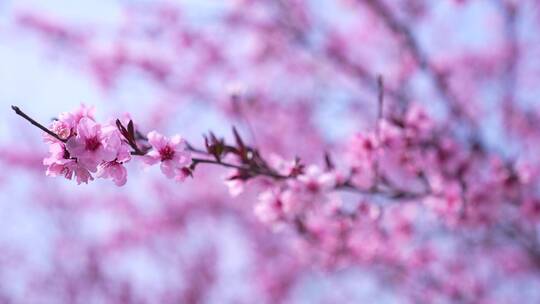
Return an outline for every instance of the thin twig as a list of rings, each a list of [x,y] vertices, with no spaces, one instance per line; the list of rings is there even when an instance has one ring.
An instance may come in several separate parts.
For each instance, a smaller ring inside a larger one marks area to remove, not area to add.
[[[260,175],[267,176],[276,179],[286,179],[290,176],[281,175],[277,173],[264,170],[265,171],[240,165],[233,164],[215,160],[211,159],[192,158],[193,164],[191,165],[195,166],[200,163],[217,165],[230,168],[233,168],[251,173],[255,176]]]
[[[374,175],[375,173],[374,180],[374,187],[376,188],[379,182],[380,175],[379,160],[379,150],[382,146],[381,144],[380,125],[382,121],[383,117],[383,113],[384,91],[384,85],[382,75],[379,75],[377,78],[378,94],[377,117],[375,129],[376,131],[376,140],[377,140],[375,152]]]
[[[349,181],[335,186],[334,190],[339,191],[343,191],[365,195],[376,195],[386,197],[392,199],[405,199],[409,200],[423,198],[432,194],[430,190],[425,191],[421,192],[409,192],[398,188],[385,190],[375,187],[371,187],[367,189],[363,189],[353,185]]]
[[[18,115],[22,117],[33,125],[37,127],[46,133],[58,140],[64,143],[68,142],[67,141],[67,140],[61,138],[56,134],[47,128],[30,117],[25,113],[18,107],[12,105],[11,107],[15,112]]]

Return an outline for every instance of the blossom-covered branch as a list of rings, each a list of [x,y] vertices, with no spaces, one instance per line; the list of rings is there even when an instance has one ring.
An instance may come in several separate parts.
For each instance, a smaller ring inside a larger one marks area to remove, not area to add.
[[[409,199],[421,197],[429,194],[429,189],[423,192],[413,192],[395,187],[384,178],[379,180],[377,155],[373,159],[375,178],[370,187],[362,188],[353,183],[353,173],[346,177],[336,172],[330,156],[325,155],[326,169],[324,173],[316,166],[310,166],[308,172],[299,158],[289,162],[281,160],[274,162],[274,168],[262,156],[259,150],[246,144],[236,129],[232,128],[235,141],[234,145],[227,144],[225,140],[212,133],[204,137],[205,150],[195,148],[179,135],[169,138],[155,131],[150,132],[145,136],[136,128],[132,120],[127,121],[126,127],[118,118],[112,123],[101,125],[95,121],[93,108],[82,107],[75,111],[62,113],[48,128],[37,122],[18,107],[12,106],[14,112],[45,132],[44,139],[48,142],[51,155],[44,160],[48,176],[63,176],[68,179],[75,177],[78,184],[87,183],[96,177],[112,179],[117,185],[122,186],[127,182],[127,171],[124,165],[137,156],[146,165],[160,164],[161,171],[168,177],[180,181],[192,175],[199,164],[215,165],[235,170],[228,178],[228,183],[238,186],[249,179],[261,176],[277,181],[290,180],[304,180],[312,191],[317,192],[323,183],[325,191],[340,190],[354,192],[367,195],[380,195],[395,199]],[[376,150],[375,146],[380,139],[380,127],[377,126],[375,142],[366,142],[367,148]],[[378,96],[381,109],[383,96]]]
[[[14,107],[15,112],[41,131],[50,151],[46,157],[19,138],[0,147],[0,185],[19,189],[28,176],[38,181],[24,186],[26,203],[22,218],[25,224],[36,214],[47,214],[60,233],[49,241],[47,250],[28,242],[28,253],[45,256],[51,267],[34,276],[34,267],[29,267],[27,288],[10,302],[201,303],[289,303],[306,302],[298,296],[309,293],[309,302],[474,303],[538,303],[540,295],[535,288],[540,283],[540,114],[538,103],[538,40],[529,30],[540,26],[535,0],[458,1],[378,0],[336,1],[260,0],[254,1],[227,1],[199,7],[199,1],[176,3],[122,3],[125,19],[113,24],[69,22],[42,12],[19,12],[14,28],[39,39],[52,58],[87,75],[105,95],[114,97],[116,109],[132,109],[130,101],[146,116],[96,121],[92,109],[83,106],[44,125],[31,118],[32,106]],[[102,177],[122,186],[129,181],[134,187],[115,189],[98,182],[86,187],[67,187],[59,181],[43,180],[43,172],[85,183]],[[383,291],[367,301],[355,298],[365,277],[381,283]],[[208,129],[206,123],[236,126],[230,134],[209,132],[197,141],[185,130]],[[143,283],[118,260],[131,262],[153,272]],[[164,174],[136,174],[133,164],[157,168]],[[173,124],[182,136],[157,131]],[[8,256],[1,254],[0,263],[9,272]],[[10,204],[1,215],[8,221],[10,209],[20,204]],[[39,238],[47,239],[45,229],[38,230]],[[313,286],[330,286],[330,293]],[[385,294],[395,294],[397,298],[381,299]]]

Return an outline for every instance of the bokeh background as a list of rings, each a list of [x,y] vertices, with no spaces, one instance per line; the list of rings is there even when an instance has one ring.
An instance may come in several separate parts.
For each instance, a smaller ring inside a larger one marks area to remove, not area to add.
[[[230,0],[138,1],[0,0],[0,303],[361,303],[407,303],[394,288],[358,267],[345,267],[336,271],[301,264],[292,258],[295,244],[285,247],[286,237],[259,224],[250,210],[255,194],[248,190],[240,200],[231,199],[222,181],[227,171],[206,167],[195,179],[179,185],[162,177],[157,170],[144,170],[138,165],[131,165],[128,185],[120,188],[103,179],[81,187],[64,179],[46,177],[41,162],[47,151],[39,132],[11,112],[10,105],[16,104],[40,122],[49,122],[61,112],[74,110],[82,103],[96,107],[97,117],[103,121],[129,113],[143,131],[157,129],[166,134],[179,133],[202,147],[202,134],[210,130],[230,139],[230,127],[235,124],[247,138],[254,128],[256,136],[249,140],[285,157],[301,156],[307,161],[320,161],[320,151],[343,148],[341,143],[355,131],[373,128],[376,115],[376,75],[384,75],[389,106],[398,99],[421,104],[435,117],[445,119],[449,111],[432,72],[421,67],[389,30],[368,9],[351,1],[254,1]],[[510,156],[521,153],[511,140],[502,135],[500,108],[507,99],[537,112],[539,64],[539,9],[537,1],[440,0],[432,1],[401,0],[390,3],[393,12],[410,27],[422,50],[437,67],[458,67],[448,81],[468,115],[481,122],[478,127],[484,142]],[[524,302],[539,292],[533,281],[525,279],[508,282],[500,292],[501,296],[514,295],[517,287]],[[508,41],[515,38],[521,47],[519,70],[512,70],[505,62],[512,56]],[[509,3],[519,8],[519,19],[511,21],[503,8]],[[230,96],[245,93],[244,105],[237,106]]]

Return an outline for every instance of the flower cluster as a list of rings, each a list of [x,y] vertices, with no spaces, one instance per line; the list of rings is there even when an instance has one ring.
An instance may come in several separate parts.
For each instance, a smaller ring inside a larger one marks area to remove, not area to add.
[[[527,182],[529,175],[492,157],[487,158],[479,147],[473,144],[469,149],[458,150],[459,140],[442,130],[431,127],[432,121],[422,109],[412,106],[403,116],[379,120],[377,130],[356,134],[345,148],[344,156],[337,162],[327,153],[323,154],[324,166],[314,164],[306,165],[298,158],[287,160],[274,153],[266,159],[258,148],[249,145],[233,127],[234,143],[229,143],[212,133],[204,137],[205,149],[196,148],[177,135],[169,138],[155,131],[143,135],[129,119],[103,124],[96,122],[93,109],[83,106],[74,112],[61,114],[47,129],[14,106],[14,111],[47,133],[44,140],[50,144],[50,155],[44,161],[49,176],[63,176],[68,179],[75,177],[78,183],[87,183],[95,178],[108,178],[121,187],[127,180],[126,163],[138,158],[146,166],[159,164],[163,175],[181,182],[196,170],[200,164],[209,164],[232,169],[224,180],[232,197],[243,194],[249,180],[251,188],[258,189],[256,202],[252,206],[255,216],[263,223],[275,230],[286,231],[298,236],[295,248],[326,266],[338,267],[352,263],[371,263],[378,259],[392,263],[410,257],[396,256],[398,250],[388,245],[388,235],[392,235],[393,247],[411,243],[415,226],[414,219],[422,208],[442,218],[451,227],[460,224],[475,226],[494,224],[509,206],[504,202],[520,200],[520,184]],[[540,213],[538,199],[530,193],[519,210],[529,222],[537,222]],[[362,197],[354,202],[347,201],[338,191],[349,191]],[[386,204],[415,201],[419,204],[398,204],[391,208]]]
[[[51,176],[63,176],[68,179],[75,177],[78,184],[87,183],[96,177],[110,179],[118,186],[124,186],[127,181],[127,171],[125,166],[135,155],[141,156],[146,165],[161,164],[161,170],[167,177],[182,181],[190,171],[186,168],[191,164],[191,156],[185,145],[185,141],[178,135],[170,139],[154,131],[148,133],[147,138],[137,133],[133,126],[133,122],[129,121],[127,129],[118,119],[115,123],[101,124],[95,121],[94,108],[89,108],[83,105],[75,111],[62,113],[50,126],[49,131],[44,136],[45,142],[49,143],[50,155],[42,161],[47,168],[46,175]],[[140,142],[144,140],[149,142],[150,147]]]
[[[163,174],[147,177],[136,191],[90,191],[73,191],[59,185],[25,184],[29,204],[21,210],[23,224],[33,220],[25,215],[35,200],[52,209],[37,207],[38,214],[52,217],[56,230],[39,247],[29,241],[25,251],[18,237],[2,237],[0,259],[0,302],[103,303],[203,303],[218,299],[225,303],[365,303],[540,303],[540,132],[540,76],[538,72],[540,40],[526,31],[540,27],[539,0],[449,1],[326,1],[324,6],[307,1],[242,1],[210,8],[220,18],[190,18],[201,13],[200,1],[147,1],[141,6],[126,2],[124,18],[111,28],[103,24],[70,24],[58,18],[16,9],[18,26],[8,26],[9,37],[20,38],[18,27],[29,30],[44,41],[46,49],[90,75],[105,92],[122,95],[132,82],[143,87],[148,126],[173,124],[193,112],[205,119],[191,120],[189,130],[204,128],[203,123],[229,121],[250,135],[247,141],[235,130],[228,141],[210,132],[198,143],[137,128],[129,119],[98,123],[90,107],[62,114],[51,125],[41,126],[51,151],[45,160],[47,173],[85,182],[102,177],[124,185],[132,160]],[[37,153],[17,148],[17,140],[0,145],[0,184],[8,194],[11,179],[19,177],[8,169],[35,168]],[[18,203],[1,209],[5,227],[18,225],[9,216],[25,201],[18,195]],[[161,175],[180,181],[192,175],[196,178],[178,194],[177,184]],[[48,267],[31,267],[34,255],[47,258]],[[204,174],[202,166],[219,166],[225,174]],[[469,28],[475,28],[475,42],[462,36]],[[138,277],[142,259],[151,276]],[[244,286],[232,293],[222,284]],[[223,192],[225,183],[235,203]],[[344,140],[350,130],[356,134]]]
[[[281,185],[277,187],[269,189],[259,195],[259,199],[254,212],[261,221],[277,227],[282,223],[286,221],[293,221],[300,217],[304,217],[306,212],[316,209],[316,206],[328,201],[327,193],[336,187],[336,176],[334,172],[323,172],[318,166],[310,165],[303,173]]]

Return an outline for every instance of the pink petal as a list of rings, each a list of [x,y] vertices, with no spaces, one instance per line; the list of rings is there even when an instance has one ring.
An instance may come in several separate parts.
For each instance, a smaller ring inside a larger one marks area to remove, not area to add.
[[[147,165],[154,165],[160,162],[160,156],[158,152],[154,150],[152,151],[150,151],[147,155],[142,157],[143,162]]]
[[[168,177],[169,178],[174,178],[176,166],[174,165],[172,161],[163,161],[162,163],[161,161],[161,166],[160,166],[162,173]]]
[[[80,137],[85,138],[89,138],[97,135],[100,128],[100,126],[90,119],[86,117],[83,117],[79,122],[77,126],[77,136]]]
[[[183,149],[185,144],[185,140],[179,135],[176,135],[172,137],[170,141],[174,148]]]
[[[153,149],[159,150],[163,148],[168,144],[168,140],[166,137],[159,133],[155,131],[152,131],[147,134],[148,142],[155,148]]]

